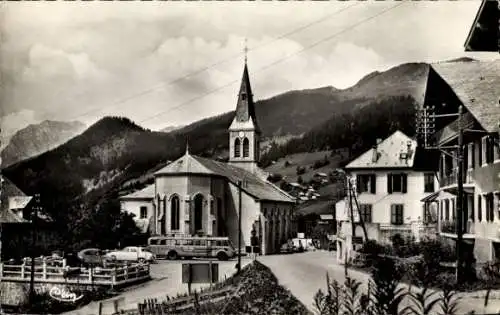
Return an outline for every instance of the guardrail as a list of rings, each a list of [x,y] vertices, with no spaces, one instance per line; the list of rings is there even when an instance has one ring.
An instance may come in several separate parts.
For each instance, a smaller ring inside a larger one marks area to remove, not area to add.
[[[127,265],[111,268],[103,268],[97,267],[89,269],[90,268],[51,266],[44,262],[42,265],[35,265],[34,272],[34,281],[37,283],[71,284],[84,285],[121,286],[126,284],[148,279],[150,278],[150,264],[135,264]],[[0,280],[6,282],[29,282],[31,278],[31,264],[15,265],[0,263]]]

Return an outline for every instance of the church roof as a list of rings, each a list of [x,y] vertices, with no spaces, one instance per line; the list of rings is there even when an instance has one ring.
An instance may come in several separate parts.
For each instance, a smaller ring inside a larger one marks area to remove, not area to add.
[[[186,154],[177,160],[155,173],[155,175],[168,175],[191,174],[199,174],[215,176],[221,176],[236,185],[240,179],[243,181],[242,190],[257,199],[263,200],[295,203],[294,198],[271,183],[260,178],[256,175],[236,166],[189,154],[187,151]]]
[[[488,132],[497,132],[500,119],[500,95],[498,88],[500,85],[500,58],[493,61],[452,62],[433,64],[432,67],[437,73],[453,90],[456,95],[462,103],[482,127]]]
[[[144,188],[140,190],[121,197],[119,198],[122,199],[154,199],[155,191],[155,184],[151,184],[153,185],[149,185]]]
[[[414,165],[417,142],[398,130],[391,135],[376,146],[377,159],[374,158],[375,153],[375,149],[373,148],[367,151],[351,162],[345,167],[346,169],[369,168],[412,168]],[[400,153],[408,153],[408,144],[410,144],[410,154],[407,155],[407,159],[402,159]]]
[[[257,131],[260,131],[257,121],[255,113],[255,105],[253,99],[253,95],[250,82],[247,64],[245,63],[240,89],[238,96],[238,100],[236,110],[235,118],[235,122],[239,123],[244,122],[253,121],[253,125]]]

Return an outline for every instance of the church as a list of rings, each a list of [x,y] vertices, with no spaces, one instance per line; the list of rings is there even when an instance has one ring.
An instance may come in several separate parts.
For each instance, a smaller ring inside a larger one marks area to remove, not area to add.
[[[156,172],[154,184],[140,191],[120,198],[122,203],[122,209],[132,212],[139,212],[138,224],[143,221],[142,226],[147,222],[150,232],[155,235],[170,235],[175,234],[217,236],[227,236],[237,247],[239,228],[239,216],[241,212],[241,247],[250,245],[251,232],[255,231],[260,243],[261,254],[277,253],[283,243],[296,235],[296,224],[294,217],[295,198],[286,193],[278,187],[267,181],[267,174],[257,166],[260,154],[260,141],[261,131],[255,114],[254,103],[246,60],[234,118],[229,128],[229,162],[225,163],[190,154],[188,145],[184,155]],[[136,211],[130,208],[141,209]]]

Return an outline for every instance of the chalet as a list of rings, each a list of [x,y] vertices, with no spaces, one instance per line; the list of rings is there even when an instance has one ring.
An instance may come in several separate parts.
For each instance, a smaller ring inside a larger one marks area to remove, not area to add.
[[[434,171],[437,166],[437,160],[425,155],[425,151],[417,147],[417,141],[409,137],[400,131],[396,131],[383,141],[378,140],[375,146],[352,161],[345,167],[354,188],[349,197],[336,203],[336,217],[339,227],[337,234],[337,259],[344,261],[354,247],[364,239],[364,225],[369,238],[383,243],[391,243],[392,237],[397,234],[404,238],[407,237],[414,238],[418,241],[423,234],[435,235],[435,224],[436,217],[427,212],[421,199],[435,192],[438,183]],[[355,231],[353,236],[352,229],[351,211],[354,217]]]
[[[462,124],[464,128],[463,137],[464,160],[462,173],[464,194],[462,210],[464,239],[467,253],[474,256],[478,263],[493,260],[500,260],[500,159],[499,136],[500,110],[500,60],[483,62],[463,62],[436,64],[431,67],[429,82],[426,93],[426,105],[446,104],[436,109],[443,113],[456,113],[458,104],[463,106]],[[449,150],[441,155],[438,171],[439,183],[439,192],[423,201],[429,204],[434,203],[439,209],[439,217],[438,229],[442,238],[456,242],[456,220],[458,177],[458,163],[456,157],[456,150]],[[454,117],[437,126],[434,136],[434,146],[450,147],[458,145],[458,119]]]

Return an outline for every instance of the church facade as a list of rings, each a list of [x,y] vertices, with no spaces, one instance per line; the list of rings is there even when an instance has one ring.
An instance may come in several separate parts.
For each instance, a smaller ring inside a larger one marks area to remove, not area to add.
[[[181,234],[188,235],[228,236],[234,245],[238,247],[239,229],[239,215],[241,215],[241,247],[250,245],[251,231],[255,231],[259,239],[262,254],[277,253],[283,243],[295,236],[296,228],[294,217],[295,198],[266,180],[266,174],[258,167],[260,139],[261,132],[256,118],[247,65],[245,64],[235,115],[229,129],[229,139],[230,157],[228,163],[221,162],[192,155],[187,145],[185,155],[155,173],[153,212],[149,221],[152,234],[159,235]]]

